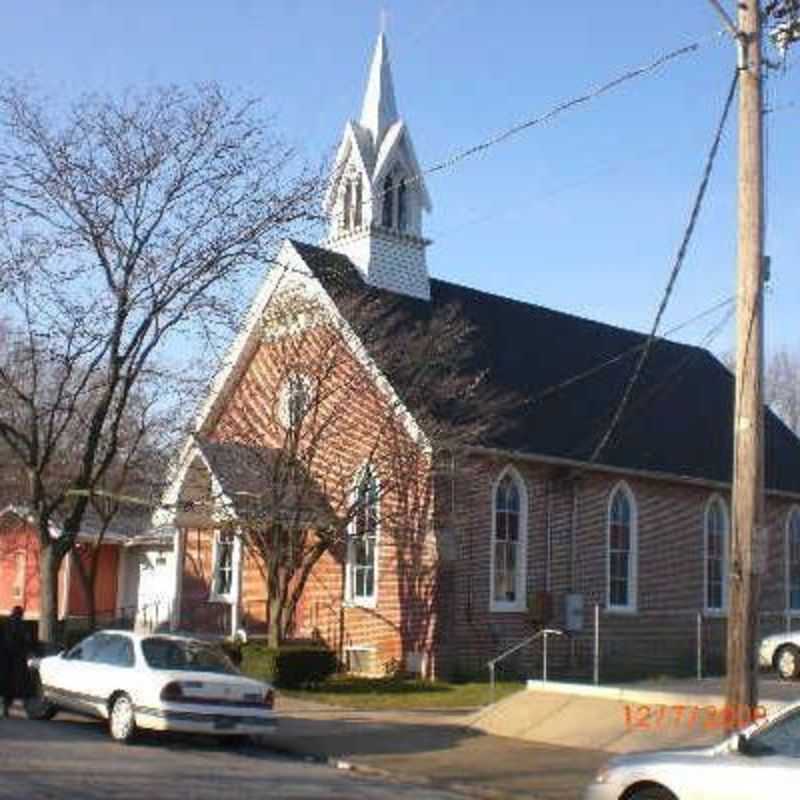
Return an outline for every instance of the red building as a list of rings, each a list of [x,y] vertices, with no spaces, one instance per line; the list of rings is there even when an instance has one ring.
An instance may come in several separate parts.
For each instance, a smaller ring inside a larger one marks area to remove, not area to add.
[[[39,549],[39,533],[24,509],[10,505],[0,513],[0,615],[8,615],[13,607],[18,605],[23,607],[26,619],[35,620],[39,619],[40,599]],[[117,608],[117,586],[120,550],[124,543],[124,537],[111,532],[100,547],[97,576],[94,588],[95,607],[99,615],[113,617]],[[64,560],[58,578],[59,596],[58,619],[86,618],[88,606],[86,595],[69,558]],[[86,533],[79,537],[75,552],[88,564],[88,546],[95,542],[94,534]],[[60,532],[55,526],[50,534],[57,538]]]

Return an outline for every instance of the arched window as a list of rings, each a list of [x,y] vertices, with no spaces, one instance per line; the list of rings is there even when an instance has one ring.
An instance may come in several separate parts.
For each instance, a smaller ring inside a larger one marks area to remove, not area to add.
[[[790,512],[787,525],[786,553],[787,608],[793,612],[800,612],[800,509],[796,508]]]
[[[289,375],[282,388],[280,398],[280,420],[287,429],[299,430],[314,401],[315,389],[312,379],[305,375],[294,373]]]
[[[523,480],[513,468],[507,468],[500,476],[493,490],[493,526],[491,568],[491,611],[523,610],[526,604],[525,587],[525,565],[527,520],[527,496]]]
[[[361,176],[358,176],[355,180],[355,196],[353,217],[354,221],[354,227],[357,228],[361,227],[363,216],[362,212],[363,206],[363,193]]]
[[[636,610],[638,541],[637,520],[635,501],[631,490],[624,484],[620,484],[613,491],[610,497],[608,511],[607,552],[607,605],[609,609],[626,610]]]
[[[352,195],[352,186],[350,180],[345,180],[343,204],[343,228],[348,231],[351,227]]]
[[[394,211],[393,207],[394,203],[394,184],[392,175],[387,175],[383,183],[382,204],[382,226],[385,228],[393,228],[393,223]]]
[[[357,604],[372,605],[376,602],[377,586],[379,499],[379,487],[378,482],[371,468],[367,466],[363,471],[356,487],[352,521],[350,527],[348,540],[346,591],[347,601]]]
[[[705,552],[705,610],[710,611],[722,611],[726,608],[727,590],[729,525],[727,509],[722,499],[714,496],[707,504],[705,513],[704,530]]]
[[[404,178],[399,180],[397,190],[397,227],[399,231],[405,231],[407,226],[408,219],[407,198],[407,188],[406,181]]]

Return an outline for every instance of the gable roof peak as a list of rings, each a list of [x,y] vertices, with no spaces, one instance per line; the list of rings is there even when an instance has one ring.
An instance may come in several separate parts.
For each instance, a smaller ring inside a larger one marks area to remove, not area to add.
[[[378,37],[370,69],[367,86],[363,102],[360,123],[365,128],[371,132],[375,153],[377,151],[388,128],[399,119],[387,43],[385,34],[381,32]]]

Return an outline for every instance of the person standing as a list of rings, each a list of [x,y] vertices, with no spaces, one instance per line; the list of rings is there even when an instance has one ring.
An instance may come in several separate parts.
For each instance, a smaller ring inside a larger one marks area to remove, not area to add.
[[[0,619],[0,699],[2,699],[2,706],[0,709],[0,717],[4,718],[8,716],[8,709],[6,705],[5,700],[9,693],[9,686],[10,660],[8,657],[5,640],[5,624]]]
[[[25,626],[22,607],[15,606],[5,626],[3,638],[4,662],[5,679],[3,683],[3,716],[8,718],[10,707],[15,699],[23,700],[29,696],[30,682],[27,660],[30,653],[30,641]]]

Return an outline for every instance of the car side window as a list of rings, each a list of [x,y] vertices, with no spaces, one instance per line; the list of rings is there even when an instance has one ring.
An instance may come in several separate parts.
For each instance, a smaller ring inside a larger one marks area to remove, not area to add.
[[[67,653],[66,657],[68,660],[81,661],[91,661],[96,647],[98,636],[92,636],[83,640],[76,645]]]
[[[759,755],[778,755],[800,759],[800,710],[787,715],[752,737],[753,753]]]
[[[103,634],[98,636],[99,642],[92,660],[97,663],[120,667],[134,667],[134,653],[132,643],[128,637],[110,634]]]

